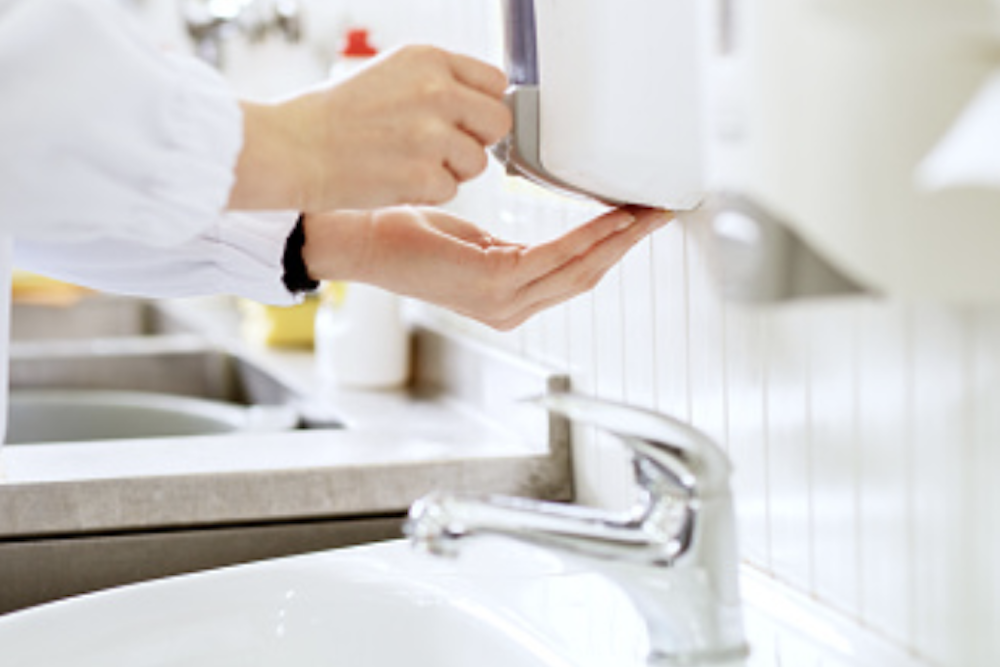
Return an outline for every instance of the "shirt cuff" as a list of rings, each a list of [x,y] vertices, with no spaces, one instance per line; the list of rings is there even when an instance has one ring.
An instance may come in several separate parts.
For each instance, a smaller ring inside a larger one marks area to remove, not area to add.
[[[219,255],[217,263],[226,292],[271,305],[295,305],[303,297],[288,290],[283,279],[285,274],[284,253],[287,242],[295,228],[299,218],[298,211],[279,211],[262,213],[250,213],[234,212],[225,214],[219,218],[214,228],[207,236],[216,244]]]

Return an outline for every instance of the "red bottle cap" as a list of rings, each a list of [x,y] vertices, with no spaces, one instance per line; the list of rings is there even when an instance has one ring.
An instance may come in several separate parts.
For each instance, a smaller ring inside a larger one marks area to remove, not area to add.
[[[371,57],[378,54],[378,50],[372,46],[369,40],[369,31],[366,29],[357,28],[349,30],[346,34],[340,56],[361,58],[362,57]]]

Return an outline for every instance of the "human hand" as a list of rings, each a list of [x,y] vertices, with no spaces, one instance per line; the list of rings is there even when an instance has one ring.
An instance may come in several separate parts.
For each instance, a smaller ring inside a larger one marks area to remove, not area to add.
[[[641,239],[673,218],[667,212],[633,208],[616,210],[595,219],[554,240],[533,246],[501,241],[471,223],[437,209],[395,208],[371,212],[348,211],[306,216],[303,255],[309,273],[314,279],[361,281],[451,309],[500,330],[511,330],[537,313],[595,287],[608,270]]]
[[[502,100],[508,81],[500,70],[472,58],[429,47],[411,45],[379,57],[354,76],[273,105],[244,103],[245,144],[237,166],[237,179],[230,198],[229,208],[286,208],[310,212],[344,209],[366,209],[403,204],[440,204],[455,196],[459,184],[480,174],[487,166],[486,148],[508,134],[512,124],[511,113]]]

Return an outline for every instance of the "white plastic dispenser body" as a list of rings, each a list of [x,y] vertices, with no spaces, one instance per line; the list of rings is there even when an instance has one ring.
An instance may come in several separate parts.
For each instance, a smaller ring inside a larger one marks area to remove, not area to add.
[[[995,0],[927,0],[905,7],[892,0],[847,0],[835,3],[810,0],[740,0],[729,13],[716,16],[719,51],[713,65],[719,89],[713,111],[712,188],[727,192],[782,222],[848,276],[871,291],[895,297],[962,303],[1000,301],[1000,183],[990,189],[974,182],[958,187],[928,188],[926,162],[1000,66],[1000,34]],[[986,135],[980,146],[985,152],[998,150]],[[996,111],[991,126],[1000,130],[1000,109]]]
[[[557,190],[590,197],[612,205],[635,204],[679,210],[695,209],[705,197],[703,157],[703,98],[701,85],[699,0],[504,0],[508,72],[512,86],[508,98],[516,118],[513,132],[495,151],[511,172]]]

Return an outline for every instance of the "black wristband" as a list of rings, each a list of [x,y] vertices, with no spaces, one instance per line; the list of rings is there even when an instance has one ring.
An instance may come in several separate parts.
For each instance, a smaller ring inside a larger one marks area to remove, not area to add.
[[[291,293],[296,294],[315,291],[319,286],[319,282],[310,277],[302,256],[302,250],[305,240],[303,217],[301,214],[286,242],[283,255],[283,264],[284,272],[282,278],[282,282]]]

